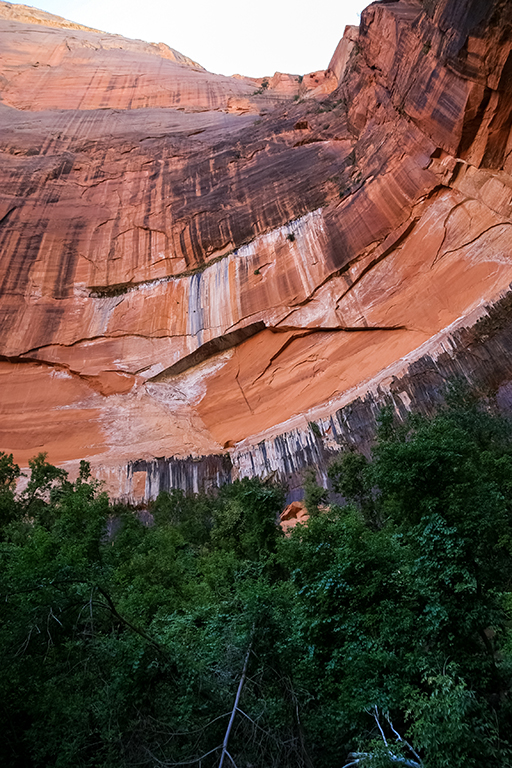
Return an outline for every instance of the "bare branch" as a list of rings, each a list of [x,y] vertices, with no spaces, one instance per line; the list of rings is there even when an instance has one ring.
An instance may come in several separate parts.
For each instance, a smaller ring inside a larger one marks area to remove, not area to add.
[[[218,768],[222,768],[226,754],[230,757],[231,761],[235,764],[227,751],[227,747],[233,723],[238,709],[238,705],[246,676],[248,664],[252,649],[252,639],[251,641],[244,662],[242,673],[238,687],[231,715],[223,742],[221,756]]]
[[[98,603],[109,609],[113,616],[114,616],[123,624],[128,627],[137,634],[143,638],[157,650],[164,653],[164,648],[141,629],[136,626],[124,617],[119,614],[112,600],[107,592],[102,588],[98,586],[98,592],[102,594],[106,601],[106,605],[100,602]]]
[[[390,762],[399,764],[408,768],[422,768],[422,763],[416,763],[418,762],[394,754],[390,751],[388,751],[387,756]],[[358,765],[362,759],[372,759],[372,753],[350,753],[349,756],[357,758],[351,762],[344,765],[343,768],[350,768],[350,766]]]
[[[231,710],[214,718],[202,726],[188,731],[172,731],[162,722],[151,716],[147,716],[147,721],[152,721],[161,726],[162,730],[158,731],[155,727],[152,732],[159,732],[168,735],[172,738],[178,736],[188,736],[192,734],[205,732],[203,731],[217,721],[231,714]]]
[[[377,705],[374,706],[375,712],[373,716],[376,722],[378,728],[380,732],[385,745],[388,746],[388,742],[387,741],[383,730],[380,724],[379,714]]]
[[[60,626],[63,627],[62,622],[57,618],[53,612],[53,610],[51,606],[50,608],[50,616],[55,619]]]
[[[263,728],[256,722],[244,711],[237,707],[237,711],[242,715],[248,719],[254,726],[256,728],[269,737],[277,741],[279,740],[270,732]]]
[[[405,744],[418,761],[419,765],[421,766],[423,765],[422,761],[420,757],[413,747],[404,739],[401,736],[395,729],[391,720],[388,713],[384,715],[393,732],[397,737],[398,740]]]

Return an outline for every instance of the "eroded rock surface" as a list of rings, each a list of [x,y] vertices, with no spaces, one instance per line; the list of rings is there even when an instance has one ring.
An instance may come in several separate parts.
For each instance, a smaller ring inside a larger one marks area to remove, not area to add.
[[[73,468],[86,457],[114,494],[141,498],[173,484],[192,487],[206,478],[198,468],[190,481],[182,478],[187,461],[197,469],[199,456],[210,456],[211,478],[219,480],[227,467],[216,456],[229,451],[236,473],[296,471],[292,453],[321,463],[321,452],[337,448],[336,435],[328,435],[329,421],[345,404],[408,376],[413,361],[445,354],[456,332],[476,320],[507,291],[512,279],[512,11],[508,2],[404,1],[371,4],[362,15],[360,30],[348,27],[327,71],[300,76],[278,74],[257,80],[213,75],[171,48],[87,30],[26,7],[0,3],[0,227],[1,405],[0,446],[23,464],[38,451],[47,450],[51,461]],[[314,419],[322,424],[322,449],[307,426]],[[505,386],[508,374],[503,371],[495,386]]]

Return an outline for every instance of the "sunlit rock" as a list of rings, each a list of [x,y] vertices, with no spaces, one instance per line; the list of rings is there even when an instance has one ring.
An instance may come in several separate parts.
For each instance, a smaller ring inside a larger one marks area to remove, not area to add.
[[[367,445],[382,398],[392,397],[398,410],[434,402],[444,380],[453,374],[465,376],[480,386],[503,392],[511,379],[506,296],[512,281],[512,95],[511,8],[503,3],[404,0],[372,4],[362,15],[360,30],[348,26],[327,70],[300,75],[276,73],[259,79],[215,75],[171,48],[90,30],[28,7],[0,3],[0,231],[1,395],[0,450],[10,451],[22,466],[39,450],[73,472],[85,457],[113,495],[140,501],[176,485],[191,490],[238,476],[273,473],[294,483],[309,462],[324,468],[331,453],[348,443]],[[481,318],[492,316],[488,331],[467,336]]]

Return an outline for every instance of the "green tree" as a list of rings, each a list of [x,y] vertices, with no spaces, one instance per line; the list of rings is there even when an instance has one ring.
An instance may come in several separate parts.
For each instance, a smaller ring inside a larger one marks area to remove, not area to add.
[[[504,766],[510,758],[510,745],[505,734],[509,732],[511,713],[506,692],[510,689],[510,656],[505,652],[508,629],[507,595],[510,591],[512,515],[511,480],[512,435],[509,420],[496,415],[459,391],[454,393],[448,406],[431,420],[414,415],[402,423],[396,421],[390,408],[384,411],[371,461],[341,459],[332,470],[333,481],[371,523],[370,502],[383,533],[399,547],[398,569],[403,580],[402,594],[394,596],[388,610],[399,633],[408,633],[400,653],[401,684],[398,697],[375,697],[372,703],[394,710],[397,722],[414,737],[426,765],[481,765],[498,758]],[[382,664],[381,651],[388,632],[382,627],[372,656]],[[449,659],[454,666],[457,682],[440,674]],[[432,719],[435,706],[451,714],[446,721]],[[478,738],[462,738],[462,733],[478,733]],[[440,688],[432,688],[431,680],[444,681]],[[388,688],[392,673],[385,671],[385,681]],[[395,642],[393,652],[400,650]]]
[[[2,537],[4,528],[19,515],[19,505],[15,499],[16,480],[21,476],[20,468],[13,462],[13,454],[7,454],[0,451],[0,538]]]

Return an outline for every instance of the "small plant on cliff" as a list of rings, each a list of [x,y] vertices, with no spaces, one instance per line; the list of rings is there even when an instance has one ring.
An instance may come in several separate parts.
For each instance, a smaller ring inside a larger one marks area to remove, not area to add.
[[[269,85],[269,81],[266,79],[264,79],[261,84],[260,88],[254,91],[253,95],[260,95],[262,94],[268,89]]]
[[[316,422],[312,421],[310,421],[309,423],[308,421],[308,426],[311,431],[317,438],[321,438],[322,436],[321,430],[319,426]]]

